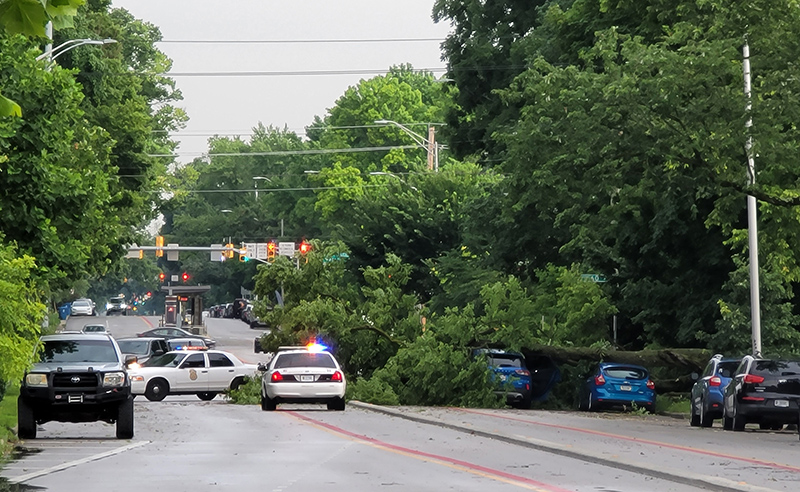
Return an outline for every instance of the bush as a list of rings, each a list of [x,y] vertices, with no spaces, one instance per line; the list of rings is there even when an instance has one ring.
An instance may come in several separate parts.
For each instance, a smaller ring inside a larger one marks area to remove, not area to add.
[[[260,404],[261,398],[261,379],[258,377],[245,377],[244,382],[239,388],[226,392],[225,396],[228,401],[235,404],[246,405],[251,405]]]
[[[351,400],[356,400],[377,405],[399,405],[399,398],[390,385],[379,377],[375,376],[369,379],[359,379],[348,384],[346,399]]]

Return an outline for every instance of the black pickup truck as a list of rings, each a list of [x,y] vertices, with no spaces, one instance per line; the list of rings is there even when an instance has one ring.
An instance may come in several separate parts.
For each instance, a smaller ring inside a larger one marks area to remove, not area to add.
[[[61,332],[63,333],[40,337],[40,348],[36,353],[36,361],[23,379],[18,400],[18,436],[23,439],[35,439],[37,431],[37,425],[52,421],[65,422],[88,422],[103,421],[116,424],[116,437],[120,439],[131,439],[134,432],[134,410],[130,382],[127,372],[127,364],[136,360],[135,356],[124,357],[114,339],[108,333],[89,334],[78,332]]]

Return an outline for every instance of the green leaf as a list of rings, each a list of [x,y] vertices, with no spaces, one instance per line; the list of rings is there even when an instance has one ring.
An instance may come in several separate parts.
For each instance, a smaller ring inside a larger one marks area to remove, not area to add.
[[[21,117],[21,108],[18,104],[11,100],[5,97],[0,94],[0,116],[14,116]]]
[[[0,24],[5,26],[6,31],[13,34],[19,33],[31,36],[45,36],[45,25],[49,19],[42,3],[36,0],[5,0],[0,3]]]

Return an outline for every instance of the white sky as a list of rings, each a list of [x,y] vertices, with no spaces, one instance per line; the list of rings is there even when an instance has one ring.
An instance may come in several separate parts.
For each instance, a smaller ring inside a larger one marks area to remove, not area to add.
[[[125,8],[135,17],[159,26],[164,42],[157,45],[173,62],[172,74],[185,99],[176,105],[185,109],[190,119],[185,130],[175,137],[181,142],[178,161],[186,162],[207,150],[207,140],[210,134],[233,134],[245,137],[258,122],[302,133],[304,127],[312,123],[315,116],[323,117],[349,86],[387,71],[390,66],[409,63],[416,69],[431,69],[436,76],[441,76],[445,65],[441,60],[440,42],[451,28],[447,23],[434,24],[431,13],[434,0],[125,0],[113,0],[113,6]],[[376,71],[372,73],[331,75],[231,76],[180,76],[179,73],[335,71]],[[275,41],[423,39],[436,39],[436,41],[336,43],[277,43],[261,44],[221,43],[208,44],[171,43],[167,41]]]

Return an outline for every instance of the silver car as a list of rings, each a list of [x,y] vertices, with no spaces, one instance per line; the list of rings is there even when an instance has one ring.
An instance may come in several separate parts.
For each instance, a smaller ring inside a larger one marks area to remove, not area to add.
[[[91,301],[87,299],[79,299],[72,302],[70,310],[70,316],[91,316],[96,315],[95,307]]]

